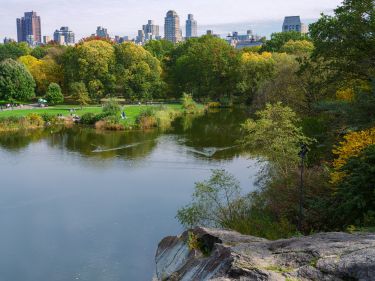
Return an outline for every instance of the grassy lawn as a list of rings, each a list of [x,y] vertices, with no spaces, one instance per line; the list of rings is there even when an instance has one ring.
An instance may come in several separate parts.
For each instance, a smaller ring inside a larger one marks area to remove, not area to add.
[[[65,116],[70,116],[70,109],[75,108],[75,115],[81,116],[86,113],[100,113],[103,109],[99,106],[89,106],[85,107],[81,110],[79,106],[75,105],[76,106],[68,105],[59,105],[57,106],[51,106],[46,108],[26,109],[19,109],[3,111],[0,111],[0,118],[7,117],[15,116],[20,117],[25,116],[31,113],[36,113],[41,114],[45,113],[53,115],[61,114]],[[141,111],[146,109],[150,107],[157,107],[159,106],[143,105],[126,105],[124,108],[127,118],[127,124],[134,124],[137,116],[139,115]],[[182,106],[178,104],[168,104],[166,107],[179,110],[182,109]]]

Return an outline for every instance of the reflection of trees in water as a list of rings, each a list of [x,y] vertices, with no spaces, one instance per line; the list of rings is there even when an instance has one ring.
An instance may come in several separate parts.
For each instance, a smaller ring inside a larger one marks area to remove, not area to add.
[[[145,132],[141,131],[126,132],[112,131],[98,131],[85,128],[75,127],[77,128],[67,129],[53,135],[49,139],[49,144],[53,147],[60,147],[67,150],[79,153],[86,156],[106,159],[116,157],[131,159],[137,159],[147,157],[153,150],[157,144],[156,139],[160,133],[156,131]]]
[[[229,109],[227,110],[219,110],[211,111],[204,115],[196,117],[187,115],[176,122],[174,133],[184,136],[185,140],[184,144],[189,148],[188,150],[200,157],[206,158],[211,157],[214,159],[227,159],[237,155],[242,151],[237,145],[237,141],[241,135],[241,131],[240,124],[244,122],[248,117],[246,110],[236,109]]]
[[[49,133],[49,131],[41,130],[27,130],[23,131],[22,129],[22,131],[2,133],[0,135],[0,147],[6,150],[16,152],[16,151],[20,151],[28,146],[29,144],[37,142],[46,137]]]
[[[31,143],[46,139],[49,146],[63,150],[75,152],[88,157],[103,159],[108,159],[116,157],[127,159],[141,159],[147,157],[155,148],[157,144],[157,139],[161,134],[158,130],[121,132],[117,131],[98,131],[91,129],[76,126],[72,128],[51,128],[44,130],[22,131],[0,135],[0,147],[12,151],[17,151],[26,147]],[[189,153],[193,153],[195,157],[217,159],[230,159],[240,154],[241,150],[237,145],[237,141],[241,135],[240,126],[248,116],[244,110],[232,109],[234,110],[222,110],[201,115],[196,116],[192,115],[187,115],[180,118],[174,123],[174,128],[169,130],[169,134],[182,136],[184,141],[181,144],[186,146]]]

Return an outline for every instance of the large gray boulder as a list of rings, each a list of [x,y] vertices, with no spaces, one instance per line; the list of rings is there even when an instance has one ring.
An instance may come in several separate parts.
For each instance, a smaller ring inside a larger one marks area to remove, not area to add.
[[[214,280],[219,281],[244,280],[283,280],[287,281],[308,280],[320,281],[337,280],[347,281],[351,280],[366,281],[375,280],[375,234],[365,233],[352,234],[344,233],[321,233],[310,236],[274,241],[243,235],[232,231],[203,228],[196,229],[184,232],[181,236],[164,238],[159,244],[156,255],[156,267],[155,280],[166,281]]]

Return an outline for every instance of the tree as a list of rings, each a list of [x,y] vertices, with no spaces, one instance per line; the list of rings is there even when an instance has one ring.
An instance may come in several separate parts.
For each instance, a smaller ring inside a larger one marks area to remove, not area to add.
[[[53,105],[63,103],[64,99],[64,97],[62,94],[61,89],[59,85],[55,83],[51,83],[47,89],[46,98],[49,103]]]
[[[344,226],[354,225],[361,226],[375,226],[375,145],[371,145],[361,151],[359,155],[349,158],[345,165],[339,170],[345,175],[341,182],[337,185],[335,196],[337,201],[335,211],[336,219]]]
[[[61,75],[62,71],[60,66],[55,62],[55,60],[48,56],[46,56],[42,59],[38,59],[30,55],[19,57],[19,61],[23,63],[32,75],[36,83],[37,94],[41,95],[45,94],[50,83],[54,82],[55,83],[62,83],[63,79]]]
[[[258,120],[248,119],[242,126],[244,133],[242,143],[247,150],[251,155],[260,157],[269,161],[269,165],[273,168],[271,172],[275,172],[277,176],[282,176],[286,178],[291,170],[298,166],[300,147],[301,143],[309,144],[313,141],[304,135],[301,128],[297,124],[299,121],[295,112],[288,107],[279,102],[273,105],[267,104],[265,109],[256,113]]]
[[[26,55],[30,53],[30,49],[27,44],[27,43],[24,42],[20,43],[11,42],[4,44],[0,44],[0,62],[5,59],[6,59],[10,58],[15,60],[20,57]]]
[[[173,92],[180,96],[183,92],[192,93],[195,98],[199,98],[208,97],[212,99],[216,99],[225,96],[230,96],[235,90],[237,78],[236,71],[238,64],[238,56],[236,50],[228,44],[222,39],[207,35],[199,38],[193,38],[182,44],[172,51],[170,58],[166,63],[167,78]]]
[[[248,103],[252,102],[254,96],[264,81],[268,80],[273,74],[274,66],[275,62],[272,57],[272,53],[264,52],[260,54],[251,52],[244,52],[241,56],[240,64],[238,68],[238,76],[240,77],[239,81],[237,85],[237,89],[242,96]]]
[[[199,182],[195,184],[195,191],[193,195],[193,202],[178,211],[177,216],[178,220],[186,227],[205,226],[226,227],[233,220],[240,215],[241,211],[237,204],[239,203],[241,197],[240,192],[240,186],[238,181],[230,174],[224,170],[213,170],[211,177],[208,181]]]
[[[345,169],[342,168],[347,164],[349,159],[353,157],[357,157],[365,148],[371,145],[375,145],[375,128],[365,130],[356,132],[351,132],[345,135],[343,140],[338,146],[333,149],[333,154],[337,156],[333,163],[334,170],[331,174],[331,182],[336,184],[342,181],[345,176]]]
[[[155,57],[161,61],[174,49],[175,45],[171,42],[167,40],[150,40],[145,44],[144,48],[148,51]]]
[[[111,43],[100,40],[91,40],[86,42],[82,42],[74,47],[70,47],[63,53],[63,63],[65,80],[65,84],[69,85],[74,82],[84,82],[89,92],[90,98],[98,100],[108,93],[108,94],[113,93],[115,79],[111,71],[115,63],[114,49]]]
[[[282,46],[280,50],[280,52],[285,52],[289,54],[294,55],[301,57],[309,57],[313,51],[314,50],[314,46],[312,42],[307,40],[300,40],[296,41],[294,40],[290,40]]]
[[[342,5],[335,10],[333,16],[323,14],[319,20],[310,26],[310,35],[315,47],[313,54],[314,60],[318,62],[327,62],[327,64],[320,63],[319,68],[329,68],[334,76],[336,81],[349,80],[357,78],[369,81],[375,76],[375,50],[374,46],[375,42],[375,25],[374,0],[344,0]]]
[[[8,100],[10,99],[25,100],[32,99],[35,95],[34,88],[35,90],[35,82],[32,76],[22,63],[20,63],[12,59],[4,59],[0,64],[0,98]]]
[[[260,84],[257,88],[252,106],[258,109],[264,108],[267,103],[275,104],[273,103],[281,102],[293,110],[298,113],[305,113],[308,108],[303,74],[299,75],[297,73],[300,67],[300,65],[295,56],[282,53],[276,53],[272,54],[273,66],[264,76],[268,78]],[[255,76],[249,76],[254,79]],[[260,78],[265,79],[262,75]]]
[[[123,43],[115,46],[115,54],[116,62],[114,74],[117,86],[117,91],[127,98],[134,100],[141,100],[145,99],[148,100],[154,97],[158,97],[159,89],[161,86],[161,74],[162,70],[159,61],[143,48],[132,43]]]
[[[91,101],[89,97],[87,89],[84,83],[82,82],[75,82],[70,85],[70,92],[71,94],[78,103],[80,104],[81,108],[86,105]]]
[[[32,56],[38,59],[41,59],[45,57],[48,53],[48,52],[46,47],[38,46],[33,49],[32,50],[30,54]]]
[[[281,48],[288,42],[291,40],[296,41],[305,40],[309,40],[309,37],[306,35],[296,31],[292,31],[288,32],[284,32],[276,33],[271,34],[271,39],[267,41],[264,45],[262,49],[262,51],[273,52],[280,52]]]

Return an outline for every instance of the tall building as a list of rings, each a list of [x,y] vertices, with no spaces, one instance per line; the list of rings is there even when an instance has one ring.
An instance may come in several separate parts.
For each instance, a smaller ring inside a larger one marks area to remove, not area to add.
[[[98,25],[96,32],[95,36],[96,34],[96,36],[101,38],[105,38],[109,39],[110,37],[106,28],[99,26]]]
[[[154,24],[154,21],[150,20],[147,21],[149,22],[145,25],[143,25],[142,29],[144,32],[146,39],[146,40],[159,39],[160,35],[159,34],[159,25]]]
[[[285,17],[282,29],[283,32],[287,32],[294,31],[302,33],[308,33],[308,27],[304,24],[301,21],[300,16],[287,16],[289,17]]]
[[[174,43],[177,43],[182,41],[182,34],[180,26],[180,21],[179,17],[175,11],[169,10],[166,15],[165,20],[164,30],[165,34],[165,39],[170,41]]]
[[[49,36],[43,36],[43,44],[47,44],[52,41],[51,37]]]
[[[38,43],[42,43],[41,26],[41,20],[39,16],[38,17],[36,12],[32,11],[33,12],[26,12],[24,13],[24,17],[18,18],[17,19],[17,36],[18,42],[26,42],[31,41],[31,37],[29,36],[32,36],[33,40],[33,42]]]
[[[75,35],[73,31],[68,28],[70,27],[65,26],[63,27],[61,27],[60,30],[56,30],[54,33],[54,41],[59,44],[62,45],[70,45],[75,44]]]
[[[188,17],[188,19],[186,21],[186,37],[187,39],[197,37],[197,22],[194,18],[193,14],[189,14]]]

